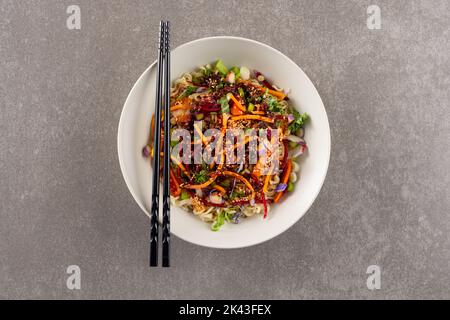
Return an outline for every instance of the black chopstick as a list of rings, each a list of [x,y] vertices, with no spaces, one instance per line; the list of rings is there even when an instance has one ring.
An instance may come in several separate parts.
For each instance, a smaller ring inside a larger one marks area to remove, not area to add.
[[[159,215],[159,199],[160,177],[159,169],[160,167],[160,156],[161,112],[161,89],[163,69],[163,64],[165,28],[165,23],[160,20],[160,28],[158,50],[157,72],[156,81],[155,108],[155,128],[154,135],[153,170],[152,195],[151,204],[150,249],[150,266],[154,267],[158,265],[158,245],[159,223],[158,219]]]
[[[162,240],[162,267],[170,267],[170,158],[170,83],[170,22],[166,21],[165,27],[164,50],[165,48],[164,57],[164,132],[164,156],[163,179],[163,216],[162,223],[163,221]]]

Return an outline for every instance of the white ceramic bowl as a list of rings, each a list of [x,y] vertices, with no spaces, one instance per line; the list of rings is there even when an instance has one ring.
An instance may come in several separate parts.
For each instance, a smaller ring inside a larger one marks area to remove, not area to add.
[[[246,66],[261,72],[277,86],[291,89],[289,97],[295,108],[310,115],[311,120],[306,126],[306,139],[309,149],[300,162],[301,168],[300,180],[296,184],[295,191],[284,198],[279,204],[273,205],[267,219],[257,216],[241,220],[240,224],[225,224],[218,233],[211,231],[210,226],[193,215],[173,206],[171,208],[171,233],[194,244],[217,248],[236,248],[249,246],[264,242],[284,232],[302,217],[310,207],[320,191],[326,175],[330,156],[330,132],[326,111],[317,90],[303,71],[291,60],[280,52],[267,45],[249,39],[223,36],[199,39],[182,45],[172,51],[171,60],[172,80],[178,78],[182,73],[191,71],[202,65],[222,59],[226,65]],[[118,153],[120,165],[126,184],[138,205],[149,217],[152,174],[149,161],[142,157],[142,148],[147,143],[154,104],[156,69],[154,63],[142,74],[133,87],[123,107],[118,130]]]

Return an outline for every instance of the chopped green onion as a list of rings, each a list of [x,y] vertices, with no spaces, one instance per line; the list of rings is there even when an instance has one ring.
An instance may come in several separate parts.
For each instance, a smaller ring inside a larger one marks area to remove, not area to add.
[[[230,196],[230,199],[240,198],[246,195],[245,194],[244,192],[234,191],[233,191]]]
[[[198,183],[203,183],[207,181],[208,181],[209,177],[208,176],[208,172],[206,170],[202,169],[201,171],[196,174],[195,173],[194,180]]]
[[[280,112],[281,110],[279,106],[278,102],[276,98],[272,96],[269,96],[266,100],[267,106],[268,104],[268,109],[273,112]]]
[[[302,127],[309,118],[309,115],[306,113],[300,114],[298,111],[294,110],[293,111],[294,119],[295,119],[288,127],[288,128],[290,131],[291,132],[295,132]]]
[[[201,68],[201,70],[203,74],[203,75],[207,77],[211,75],[212,72],[211,67],[209,64]]]
[[[216,63],[215,68],[220,73],[224,76],[228,73],[228,71],[227,67],[223,64],[222,60],[219,59]]]
[[[196,91],[197,89],[197,87],[193,86],[188,86],[181,94],[181,95],[177,98],[178,100],[186,97],[190,95]]]
[[[211,230],[214,231],[219,231],[219,230],[221,226],[221,225],[218,224],[217,221],[215,222],[211,225]]]
[[[298,146],[298,143],[291,141],[290,140],[288,144],[289,146],[289,147],[293,149],[294,148]]]
[[[226,179],[219,183],[220,186],[221,184],[221,186],[226,188],[229,187],[231,185],[231,181],[228,179]]]
[[[247,67],[243,66],[240,69],[240,75],[243,80],[248,80],[250,77],[250,71]]]
[[[244,97],[245,93],[243,89],[241,88],[243,87],[239,87],[238,90],[239,95],[242,97]]]
[[[221,107],[221,109],[222,113],[228,113],[230,112],[227,96],[223,96],[218,102],[220,103]]]
[[[214,231],[218,231],[225,223],[226,222],[231,222],[235,212],[237,211],[230,209],[223,209],[219,214],[214,222],[211,226],[211,230]]]
[[[192,75],[192,80],[193,84],[201,84],[204,80],[204,79],[203,75],[200,76],[196,75]]]
[[[233,71],[236,77],[236,79],[240,78],[240,68],[239,68],[235,66],[231,68],[231,71]]]
[[[254,104],[253,103],[249,103],[247,110],[250,112],[254,111]]]
[[[211,226],[212,231],[217,231],[224,225],[225,221],[225,213],[223,212],[221,212],[217,217],[215,221]]]
[[[185,200],[190,198],[189,193],[185,190],[183,189],[181,192],[180,198],[181,200]]]
[[[290,192],[294,191],[295,186],[293,182],[289,182],[288,186],[287,191]]]
[[[231,220],[234,214],[234,212],[225,212],[225,221],[227,222],[231,222]]]

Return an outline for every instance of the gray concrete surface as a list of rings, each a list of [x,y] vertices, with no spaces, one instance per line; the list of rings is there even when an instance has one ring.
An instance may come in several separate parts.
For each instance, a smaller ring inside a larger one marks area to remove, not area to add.
[[[100,298],[152,298],[221,299],[238,298],[313,299],[450,298],[450,248],[449,193],[450,123],[448,113],[450,97],[450,4],[448,0],[371,1],[138,1],[50,0],[34,1],[0,0],[0,215],[0,298],[24,298]],[[332,155],[327,179],[320,195],[303,219],[282,235],[264,244],[245,249],[222,251],[198,247],[175,238],[173,242],[173,267],[168,270],[148,268],[148,221],[134,202],[121,176],[116,151],[116,132],[121,108],[134,81],[156,56],[155,40],[160,17],[172,20],[174,45],[210,35],[236,35],[262,41],[284,52],[303,68],[318,88],[327,109],[332,133]],[[82,30],[67,30],[66,7],[77,3],[81,9]],[[382,30],[368,30],[366,8],[372,4],[381,6]],[[82,271],[81,290],[68,290],[66,268],[71,264],[79,265]],[[372,291],[366,287],[368,265],[379,265],[381,269],[381,289]]]

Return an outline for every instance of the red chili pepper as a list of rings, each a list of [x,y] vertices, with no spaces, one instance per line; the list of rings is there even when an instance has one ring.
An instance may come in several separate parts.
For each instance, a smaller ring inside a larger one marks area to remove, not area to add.
[[[213,106],[209,107],[202,107],[201,110],[203,112],[217,112],[221,110],[220,107],[216,106]]]
[[[245,205],[250,203],[250,201],[248,200],[235,200],[230,202],[232,203],[230,204],[235,205]]]
[[[273,86],[265,79],[261,82],[261,83],[268,88],[272,90],[275,90]],[[264,75],[262,75],[259,71],[255,71],[255,76],[257,77],[261,75],[262,76],[265,78]]]
[[[262,191],[261,195],[262,197],[262,201],[264,208],[264,214],[263,218],[265,219],[267,216],[267,211],[268,213],[267,206],[267,202],[264,194]]]
[[[263,188],[262,187],[262,185],[258,178],[253,175],[250,175],[249,180],[250,178],[250,181],[254,187],[255,190]]]
[[[288,144],[286,140],[283,140],[283,144],[284,150],[283,158],[281,162],[280,169],[283,171],[287,163],[288,157]]]
[[[199,105],[200,110],[204,112],[216,112],[221,110],[220,106],[217,103],[207,102]]]
[[[207,200],[203,199],[202,198],[202,203],[203,201],[204,205],[208,206],[217,207],[226,207],[226,203],[225,202],[221,204],[219,204],[213,203]]]
[[[246,205],[250,204],[250,201],[248,200],[234,200],[236,201],[231,201],[231,205]],[[264,200],[267,206],[268,203],[272,203],[274,201],[267,199],[257,199],[256,198],[255,203],[260,204],[264,204]]]

